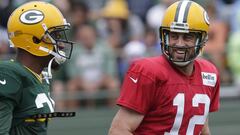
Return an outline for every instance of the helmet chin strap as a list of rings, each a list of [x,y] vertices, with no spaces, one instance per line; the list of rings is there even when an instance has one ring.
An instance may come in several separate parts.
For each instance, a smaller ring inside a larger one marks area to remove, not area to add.
[[[67,60],[65,59],[67,58],[63,57],[64,55],[65,57],[65,53],[63,51],[59,51],[60,54],[62,54],[60,55],[58,54],[55,52],[51,50],[50,50],[47,48],[41,46],[40,45],[39,50],[41,50],[50,54],[54,56],[49,62],[48,64],[47,73],[45,71],[44,75],[43,73],[44,77],[49,84],[49,79],[53,79],[52,78],[51,68],[53,60],[60,65],[61,64],[62,64]],[[63,55],[62,57],[61,55]]]
[[[57,53],[51,50],[50,50],[47,48],[40,46],[39,49],[40,50],[45,52],[54,56],[55,62],[58,62],[56,63],[61,64],[65,62],[66,60],[66,58],[62,56],[65,56],[65,52],[61,51],[58,52],[62,55],[60,55]]]
[[[174,64],[180,67],[183,67],[189,64],[192,60],[183,62],[181,62],[170,60],[172,59],[168,56],[170,55],[167,55],[163,50],[164,57],[165,55],[167,59]]]

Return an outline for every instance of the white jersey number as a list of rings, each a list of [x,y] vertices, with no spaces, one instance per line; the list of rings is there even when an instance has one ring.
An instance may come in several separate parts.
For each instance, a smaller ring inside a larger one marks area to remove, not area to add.
[[[37,108],[41,108],[45,106],[42,104],[47,103],[48,106],[51,112],[54,112],[54,107],[53,107],[55,103],[51,97],[50,98],[50,93],[48,93],[48,97],[45,93],[42,93],[38,94],[35,100],[35,105],[36,103]]]
[[[204,104],[205,106],[204,110],[204,114],[202,115],[194,115],[190,120],[187,129],[187,135],[192,135],[194,131],[194,128],[196,124],[200,124],[202,125],[204,124],[208,114],[209,110],[210,102],[210,98],[205,94],[195,94],[195,95],[192,100],[192,106],[194,107],[198,107],[200,103]],[[184,111],[185,95],[182,93],[180,93],[176,95],[173,101],[173,105],[176,106],[177,106],[177,113],[175,117],[174,123],[170,132],[165,132],[165,134],[163,135],[176,135],[180,134],[178,133],[181,126],[182,121],[184,113]]]

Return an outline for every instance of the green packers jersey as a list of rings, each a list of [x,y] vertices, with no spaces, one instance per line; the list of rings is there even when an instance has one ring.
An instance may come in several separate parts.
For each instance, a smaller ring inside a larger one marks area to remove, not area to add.
[[[50,113],[54,111],[54,101],[50,98],[49,91],[49,87],[47,83],[43,83],[28,69],[19,63],[14,61],[5,61],[0,63],[0,135],[46,135],[47,133],[46,128],[47,130],[47,122],[40,121],[32,119],[32,120],[27,118],[37,114],[41,114]]]

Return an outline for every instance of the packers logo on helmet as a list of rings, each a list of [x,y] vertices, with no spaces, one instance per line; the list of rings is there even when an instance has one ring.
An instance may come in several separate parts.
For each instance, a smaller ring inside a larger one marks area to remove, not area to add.
[[[41,11],[37,10],[29,10],[21,14],[20,19],[21,22],[27,24],[35,24],[40,22],[44,19],[44,15]]]
[[[198,56],[206,42],[208,38],[208,35],[207,35],[209,27],[209,18],[206,11],[198,4],[195,2],[188,0],[182,0],[172,4],[172,5],[168,7],[163,18],[162,23],[159,30],[159,34],[161,41],[161,45],[163,54],[171,61],[176,64],[180,66],[184,66],[191,62],[192,61]],[[180,47],[174,46],[174,47],[169,44],[169,33],[171,32],[184,33],[189,33],[193,34],[197,37],[196,41],[195,46],[191,47]],[[185,52],[185,55],[183,59],[179,60],[174,59],[172,52],[172,50],[177,50],[175,49],[179,49]],[[195,53],[190,53],[193,52]]]
[[[204,16],[205,22],[209,25],[210,25],[209,18],[209,17],[206,11],[204,12]]]

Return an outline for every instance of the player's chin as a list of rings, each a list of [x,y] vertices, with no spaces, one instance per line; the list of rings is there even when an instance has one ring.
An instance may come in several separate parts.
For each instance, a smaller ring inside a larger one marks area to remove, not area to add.
[[[188,60],[193,58],[195,56],[191,53],[186,52],[188,53],[180,53],[174,52],[172,56],[173,60],[175,61],[179,61],[180,62]]]
[[[185,54],[182,54],[174,53],[172,58],[173,58],[174,61],[184,61],[185,57],[186,57]]]

